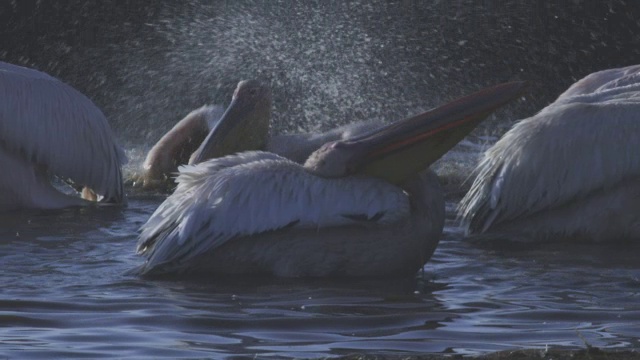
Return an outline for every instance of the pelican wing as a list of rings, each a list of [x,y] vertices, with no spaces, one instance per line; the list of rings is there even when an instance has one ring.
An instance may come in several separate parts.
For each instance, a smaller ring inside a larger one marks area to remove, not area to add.
[[[235,238],[253,235],[284,228],[320,228],[344,225],[369,220],[378,223],[390,223],[409,216],[410,209],[408,197],[401,189],[377,179],[355,177],[338,179],[323,179],[310,174],[298,164],[274,154],[263,152],[247,152],[207,161],[200,164],[181,167],[176,190],[156,211],[142,228],[137,251],[148,258],[141,273],[177,271],[187,270],[191,259],[218,247]]]
[[[0,62],[0,144],[13,153],[22,154],[30,161],[44,166],[54,174],[63,178],[68,178],[81,185],[88,186],[97,193],[117,201],[122,200],[123,195],[121,165],[126,159],[122,149],[116,144],[113,134],[103,113],[92,101],[70,86],[42,72],[6,63]]]
[[[470,190],[461,203],[460,210],[463,220],[469,231],[475,233],[487,231],[491,226],[531,215],[542,210],[556,207],[578,198],[584,197],[597,189],[611,187],[625,179],[640,175],[640,157],[636,156],[637,150],[637,140],[640,136],[640,81],[636,71],[620,72],[617,78],[601,74],[600,78],[604,83],[581,82],[586,86],[597,90],[588,93],[573,86],[574,96],[563,96],[536,115],[517,124],[500,140],[486,152],[477,169],[477,176]]]

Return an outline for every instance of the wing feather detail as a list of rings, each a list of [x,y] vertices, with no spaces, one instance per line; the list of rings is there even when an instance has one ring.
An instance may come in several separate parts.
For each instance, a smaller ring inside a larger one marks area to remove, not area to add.
[[[369,218],[378,217],[377,223],[392,223],[408,217],[410,212],[409,198],[402,189],[377,179],[356,177],[333,179],[320,178],[308,172],[299,164],[271,153],[261,152],[247,152],[239,154],[181,167],[176,190],[156,211],[142,228],[137,251],[148,258],[142,269],[143,273],[187,270],[191,259],[219,247],[235,238],[253,235],[285,228],[321,228],[357,223],[342,214],[364,214]]]
[[[640,66],[609,70],[593,74],[575,84],[554,102],[534,116],[518,123],[487,151],[476,169],[477,176],[470,190],[460,203],[460,212],[464,224],[471,233],[481,233],[500,223],[526,217],[543,210],[553,208],[584,197],[598,189],[611,187],[626,179],[640,176],[640,159],[637,155],[637,140],[640,134]]]
[[[0,61],[0,145],[13,152],[24,156],[30,161],[46,166],[52,173],[63,178],[69,178],[79,184],[87,186],[105,197],[120,201],[123,197],[121,165],[127,161],[123,151],[117,144],[115,138],[105,116],[97,106],[85,96],[70,86],[42,72],[6,63]]]

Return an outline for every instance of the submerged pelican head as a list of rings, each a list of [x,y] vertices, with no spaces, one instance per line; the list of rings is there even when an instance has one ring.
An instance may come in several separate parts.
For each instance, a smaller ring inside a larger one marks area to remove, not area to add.
[[[190,159],[189,164],[199,163],[206,160],[248,150],[257,150],[265,148],[268,140],[271,114],[272,100],[270,89],[255,80],[246,80],[239,83],[233,95],[231,102],[217,124],[211,131],[201,145],[193,154]]]

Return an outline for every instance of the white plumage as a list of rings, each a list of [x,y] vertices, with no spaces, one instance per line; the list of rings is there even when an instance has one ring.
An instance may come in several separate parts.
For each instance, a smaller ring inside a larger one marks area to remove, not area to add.
[[[0,203],[0,209],[25,208],[55,208],[83,204],[82,200],[58,193],[48,181],[49,174],[70,180],[79,185],[88,187],[110,201],[119,202],[124,200],[121,171],[121,165],[126,161],[122,149],[116,144],[113,134],[103,113],[85,96],[70,86],[42,72],[6,63],[0,61],[0,163],[13,174],[0,174],[0,193],[4,195]]]
[[[176,190],[157,210],[142,228],[137,250],[148,259],[138,271],[144,275],[174,274],[187,272],[204,274],[257,273],[284,276],[379,276],[414,274],[431,256],[440,239],[445,219],[443,194],[436,175],[426,168],[454,145],[493,110],[518,95],[523,83],[508,83],[485,89],[437,108],[378,129],[371,123],[342,128],[320,135],[293,135],[276,140],[268,137],[271,91],[253,80],[238,83],[230,105],[192,158],[196,165],[181,167]],[[201,132],[203,122],[184,119],[167,135],[179,144],[191,133],[175,129],[189,129]],[[268,152],[246,152],[215,159],[238,151],[265,148],[283,152],[287,158]],[[160,156],[170,147],[156,146],[152,151]]]
[[[177,189],[157,210],[143,227],[137,250],[148,258],[141,272],[175,272],[194,265],[194,259],[236,239],[282,229],[300,230],[305,229],[317,230],[370,222],[383,226],[401,222],[411,216],[409,196],[405,191],[382,180],[359,176],[330,179],[322,178],[310,173],[299,164],[274,154],[265,152],[247,152],[212,160],[196,165],[180,167]]]
[[[471,234],[503,234],[518,240],[552,240],[567,238],[595,241],[603,241],[639,236],[640,216],[637,205],[627,199],[639,200],[640,185],[634,186],[640,175],[640,158],[637,154],[640,135],[640,65],[625,68],[606,70],[589,75],[572,86],[554,102],[532,117],[519,122],[486,152],[477,169],[477,176],[469,192],[461,202],[460,209],[464,224]]]

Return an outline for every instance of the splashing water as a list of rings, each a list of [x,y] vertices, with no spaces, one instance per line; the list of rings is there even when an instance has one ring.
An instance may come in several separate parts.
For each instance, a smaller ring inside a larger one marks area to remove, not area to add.
[[[0,58],[39,68],[61,77],[92,97],[103,108],[132,158],[131,171],[140,165],[146,151],[170,127],[190,111],[206,103],[227,103],[238,80],[255,77],[271,85],[274,95],[274,132],[318,131],[362,119],[396,120],[484,87],[508,80],[529,80],[532,84],[529,97],[504,109],[474,133],[483,139],[471,139],[477,145],[496,138],[517,118],[529,115],[550,101],[572,81],[596,69],[622,64],[639,52],[623,42],[638,26],[622,0],[596,6],[579,0],[560,5],[529,5],[511,1],[500,5],[472,0],[447,2],[378,1],[322,2],[313,3],[280,1],[207,1],[197,0],[140,5],[124,0],[100,2],[37,2],[32,10],[14,1],[4,32],[15,41],[0,49]],[[475,158],[455,170],[466,174]],[[614,30],[609,24],[615,20],[620,26]]]

